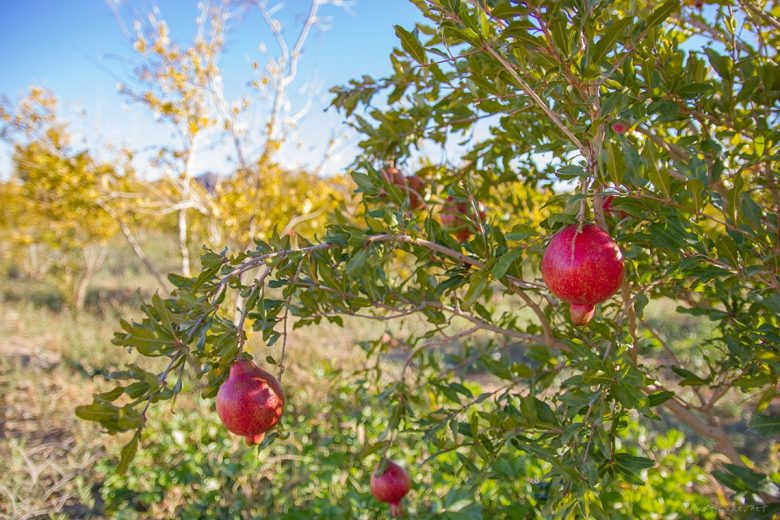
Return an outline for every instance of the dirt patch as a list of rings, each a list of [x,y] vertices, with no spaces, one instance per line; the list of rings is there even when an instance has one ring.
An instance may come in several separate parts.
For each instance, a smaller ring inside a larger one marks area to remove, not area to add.
[[[71,518],[98,518],[102,516],[100,498],[92,484],[96,479],[94,464],[103,456],[102,448],[89,439],[88,426],[79,423],[73,414],[73,407],[92,391],[92,384],[64,364],[60,354],[41,347],[43,338],[31,339],[5,336],[0,344],[0,457],[7,470],[0,474],[0,517],[18,519],[48,518],[55,513],[64,514]]]

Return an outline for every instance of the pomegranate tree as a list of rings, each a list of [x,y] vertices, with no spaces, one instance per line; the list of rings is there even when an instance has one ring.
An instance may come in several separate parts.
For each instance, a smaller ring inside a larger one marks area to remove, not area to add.
[[[370,486],[372,494],[378,501],[390,504],[391,515],[395,517],[400,517],[403,513],[401,502],[410,489],[410,478],[404,469],[400,466],[391,461],[387,461],[385,467],[384,471],[381,475],[377,474],[381,464],[372,472],[370,480]]]
[[[248,445],[258,444],[262,441],[266,433],[278,423],[283,412],[285,399],[281,386],[275,377],[247,359],[240,359],[233,363],[228,377],[220,387],[216,399],[216,409],[222,422],[228,430],[237,435],[244,436]]]
[[[544,282],[555,295],[569,303],[572,323],[579,326],[587,324],[593,317],[595,310],[594,306],[610,297],[618,288],[622,282],[624,273],[623,257],[619,247],[604,230],[594,224],[587,224],[580,230],[577,225],[570,225],[554,235],[543,255],[541,267]]]

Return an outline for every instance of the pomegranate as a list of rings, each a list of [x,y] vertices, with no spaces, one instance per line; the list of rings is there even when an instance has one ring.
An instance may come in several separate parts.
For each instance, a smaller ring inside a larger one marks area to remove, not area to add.
[[[629,215],[623,210],[618,211],[612,208],[613,201],[616,199],[616,195],[609,195],[603,198],[602,207],[604,213],[615,216],[616,212],[621,220],[625,218]]]
[[[370,486],[372,494],[378,501],[390,504],[390,509],[392,517],[400,517],[403,513],[401,502],[404,497],[410,490],[410,479],[404,468],[388,460],[383,475],[377,475],[378,465],[372,473],[370,480]]]
[[[629,127],[624,123],[619,121],[613,123],[612,126],[613,131],[614,131],[619,134],[623,134],[627,131]]]
[[[216,409],[222,422],[228,430],[237,435],[244,436],[248,445],[258,444],[262,441],[266,433],[278,423],[283,412],[285,399],[282,388],[274,376],[259,367],[250,360],[241,359],[234,362],[230,369],[229,376],[219,389],[216,399]]]
[[[388,182],[396,185],[402,188],[408,196],[410,208],[414,210],[423,208],[425,205],[423,198],[425,185],[422,179],[416,175],[406,176],[394,167],[388,167],[382,173],[382,177]],[[387,195],[382,191],[379,192],[381,196]]]
[[[579,326],[587,324],[593,317],[595,310],[594,306],[610,297],[621,285],[624,273],[624,267],[622,254],[618,246],[604,230],[594,224],[587,224],[578,232],[578,226],[571,225],[558,232],[551,240],[543,256],[541,267],[544,282],[555,295],[570,304],[570,313],[572,324]]]
[[[472,202],[456,202],[453,196],[449,196],[441,209],[440,220],[443,227],[454,234],[456,239],[462,243],[468,240],[476,227],[476,219],[474,219],[474,210]],[[477,201],[475,204],[477,205],[479,221],[484,223],[486,216],[486,208],[482,203]]]

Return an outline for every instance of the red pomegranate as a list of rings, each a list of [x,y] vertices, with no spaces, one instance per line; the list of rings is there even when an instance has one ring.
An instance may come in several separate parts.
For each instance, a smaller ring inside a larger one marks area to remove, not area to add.
[[[425,207],[424,199],[425,183],[418,175],[413,175],[405,177],[408,195],[409,195],[410,204],[411,210],[420,209]]]
[[[425,185],[422,179],[416,175],[406,176],[394,167],[388,167],[382,173],[382,177],[388,182],[397,185],[408,194],[410,208],[414,210],[423,208],[425,206],[424,199],[424,189]],[[386,195],[382,190],[379,195]]]
[[[613,201],[616,199],[616,195],[608,195],[603,198],[602,206],[603,212],[607,214],[612,215],[618,214],[620,219],[625,219],[628,215],[624,210],[616,210],[612,208]]]
[[[216,406],[219,417],[226,428],[234,434],[246,437],[246,442],[251,445],[261,443],[266,433],[279,422],[283,412],[285,399],[283,391],[275,377],[260,368],[250,360],[240,359],[231,366],[229,376],[219,389],[216,399]]]
[[[612,126],[613,131],[614,131],[619,134],[623,134],[627,131],[629,127],[624,123],[619,121],[613,123]]]
[[[401,502],[404,497],[410,490],[410,479],[404,468],[388,460],[383,475],[377,475],[378,465],[372,473],[370,480],[370,486],[372,494],[378,501],[390,504],[391,515],[395,517],[400,517],[403,513]]]
[[[558,232],[551,240],[543,256],[541,267],[544,282],[555,295],[570,304],[571,321],[575,325],[586,325],[592,318],[595,311],[594,306],[610,297],[619,287],[623,280],[624,268],[622,253],[617,245],[605,231],[596,225],[587,224],[578,233],[578,226],[571,225]]]
[[[476,228],[476,219],[474,219],[474,208],[472,202],[456,202],[453,196],[449,196],[442,207],[440,215],[440,220],[443,227],[454,234],[456,239],[462,243],[467,241]],[[484,223],[487,215],[485,206],[477,200],[476,204],[478,211],[479,222]]]

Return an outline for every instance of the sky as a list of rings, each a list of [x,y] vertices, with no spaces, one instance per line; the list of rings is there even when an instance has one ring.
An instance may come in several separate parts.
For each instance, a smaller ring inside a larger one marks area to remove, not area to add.
[[[117,91],[117,85],[130,76],[134,50],[123,34],[108,4],[103,0],[1,0],[0,8],[0,94],[15,102],[32,84],[48,88],[59,98],[62,116],[71,124],[76,146],[87,147],[107,159],[113,148],[127,146],[137,150],[149,150],[174,138],[171,126],[156,121],[148,110],[130,101]],[[390,73],[389,54],[397,44],[393,26],[397,24],[410,28],[422,17],[408,0],[346,0],[347,8],[330,5],[320,7],[322,27],[313,29],[304,49],[296,82],[290,87],[291,109],[294,113],[311,100],[311,108],[295,128],[290,144],[281,151],[280,160],[287,167],[311,167],[320,163],[331,136],[341,139],[322,172],[331,175],[344,168],[355,155],[357,138],[344,124],[342,115],[333,110],[325,111],[331,99],[328,88],[367,74],[377,77]],[[250,62],[257,59],[261,64],[278,50],[270,32],[256,9],[248,9],[242,18],[234,21],[226,39],[226,49],[221,60],[226,94],[229,100],[248,92],[246,84],[252,77]],[[187,44],[195,33],[198,1],[193,0],[121,0],[121,10],[127,21],[132,21],[132,14],[148,13],[156,5],[170,27],[172,40]],[[227,157],[231,150],[225,141],[201,144],[193,162],[194,174],[210,171],[225,173],[231,169]],[[309,0],[289,0],[285,3],[268,0],[268,7],[282,4],[277,15],[289,40],[294,38],[308,8]],[[0,145],[0,177],[7,176],[11,168],[9,147]],[[268,105],[268,101],[255,96],[254,101],[259,110]],[[258,123],[257,136],[263,132]],[[260,50],[264,43],[267,53]]]

